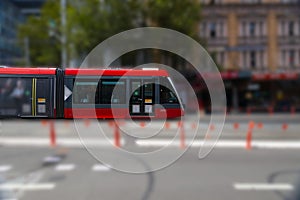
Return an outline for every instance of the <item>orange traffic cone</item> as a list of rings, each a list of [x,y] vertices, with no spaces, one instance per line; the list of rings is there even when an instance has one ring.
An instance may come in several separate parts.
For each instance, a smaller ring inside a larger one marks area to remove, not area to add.
[[[114,140],[115,138],[114,142],[116,148],[117,146],[119,148],[121,146],[120,141],[120,133],[119,128],[117,124],[118,123],[114,123],[115,128],[114,133]]]
[[[49,134],[50,140],[50,145],[51,147],[55,147],[56,145],[56,134],[54,125],[54,121],[52,119],[50,122],[50,130]]]
[[[285,131],[288,129],[288,124],[284,123],[283,125],[282,123],[282,130]]]
[[[233,126],[235,130],[239,129],[239,123],[234,123]]]

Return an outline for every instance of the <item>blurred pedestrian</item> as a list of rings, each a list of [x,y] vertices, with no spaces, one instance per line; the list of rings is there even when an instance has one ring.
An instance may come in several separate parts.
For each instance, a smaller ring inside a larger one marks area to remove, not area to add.
[[[17,112],[17,116],[20,116],[22,112],[22,108],[24,92],[24,85],[22,81],[21,80],[17,80],[16,86],[10,96],[12,99],[13,97],[16,106]]]

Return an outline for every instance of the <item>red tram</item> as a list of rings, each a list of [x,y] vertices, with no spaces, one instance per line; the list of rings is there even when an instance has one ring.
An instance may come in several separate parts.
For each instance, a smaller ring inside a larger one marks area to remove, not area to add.
[[[10,117],[53,118],[124,118],[135,117],[174,118],[184,115],[182,103],[166,70],[128,69],[70,69],[48,68],[0,68],[0,118]]]

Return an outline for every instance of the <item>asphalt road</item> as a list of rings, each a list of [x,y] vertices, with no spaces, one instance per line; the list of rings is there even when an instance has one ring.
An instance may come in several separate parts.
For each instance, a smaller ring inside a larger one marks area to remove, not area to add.
[[[70,199],[74,200],[91,199],[203,199],[211,200],[224,199],[243,199],[247,200],[260,199],[270,200],[283,199],[281,195],[291,197],[293,191],[287,190],[283,190],[279,195],[278,191],[262,190],[237,190],[233,185],[239,183],[256,184],[272,184],[276,183],[292,185],[297,191],[297,182],[300,174],[300,166],[299,151],[279,150],[254,150],[250,151],[242,150],[238,151],[234,150],[216,150],[208,157],[202,160],[197,159],[197,151],[193,149],[184,154],[179,160],[172,165],[156,172],[136,175],[123,173],[105,167],[92,158],[84,149],[69,149],[60,162],[53,164],[45,165],[44,158],[50,155],[55,155],[56,153],[53,149],[41,148],[9,148],[1,147],[0,165],[12,167],[6,171],[1,173],[1,178],[4,183],[32,184],[41,185],[48,183],[54,184],[54,188],[49,189],[23,190],[21,189],[9,190],[10,196],[1,199],[22,199],[26,200],[45,199]]]
[[[74,124],[70,121],[60,121],[55,123],[58,147],[49,147],[49,122],[31,121],[1,121],[0,152],[0,200],[7,200],[11,199],[27,200],[70,199],[75,200],[114,199],[146,199],[179,199],[230,200],[234,199],[253,200],[293,200],[300,199],[298,194],[300,190],[300,145],[296,144],[293,148],[273,146],[262,148],[245,149],[244,141],[246,137],[249,119],[247,116],[235,119],[231,118],[226,124],[218,145],[205,159],[198,159],[199,146],[193,146],[186,151],[175,145],[167,147],[167,151],[161,155],[161,159],[168,159],[178,152],[184,153],[178,160],[166,167],[155,172],[139,174],[133,174],[117,171],[96,160],[80,143]],[[273,116],[273,118],[261,117],[251,118],[263,123],[263,127],[253,129],[253,142],[270,140],[271,142],[300,141],[299,129],[297,121],[298,115],[288,120],[286,116]],[[115,157],[113,143],[96,143],[105,138],[97,133],[97,124],[92,121],[82,121],[77,124],[77,130],[84,131],[86,137],[95,142],[92,144],[101,146],[100,150],[104,152],[111,158]],[[137,141],[121,132],[121,147],[130,151],[145,152],[155,150],[157,146],[138,145]],[[163,134],[157,135],[158,140],[166,141],[172,139],[174,135],[173,131],[179,130],[177,122],[171,121],[168,127],[163,126]],[[184,133],[186,142],[192,139],[194,124],[187,120]],[[102,126],[110,139],[114,141],[114,127],[106,121],[101,121]],[[133,165],[140,163],[146,168],[153,164],[146,160],[127,157],[126,162]],[[148,136],[152,131],[141,127],[128,127],[135,133]],[[230,146],[219,145],[226,141],[241,141],[241,146]],[[196,136],[196,141],[205,139],[204,127],[200,127],[200,135]],[[282,130],[282,124],[288,123],[287,130]],[[115,158],[114,163],[123,162],[120,158]],[[233,123],[239,123],[238,130],[233,127]],[[210,130],[211,137],[215,135],[214,130]],[[138,126],[145,126],[145,124],[138,122]]]

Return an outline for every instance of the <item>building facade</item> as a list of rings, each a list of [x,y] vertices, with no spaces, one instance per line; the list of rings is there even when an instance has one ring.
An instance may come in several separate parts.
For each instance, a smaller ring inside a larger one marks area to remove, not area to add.
[[[47,0],[11,0],[12,3],[20,9],[20,11],[25,17],[34,15],[39,16],[41,12],[41,8],[45,2]]]
[[[40,9],[45,0],[0,0],[0,65],[18,65],[18,63],[24,62],[24,54],[23,52],[26,46],[26,41],[18,41],[17,36],[18,29],[18,25],[24,22],[27,16],[34,15],[40,15]]]
[[[253,112],[256,111],[270,112],[279,111],[300,111],[300,78],[299,74],[300,70],[300,0],[203,0],[202,19],[199,25],[199,34],[206,42],[206,47],[218,65],[223,70],[225,87],[227,95],[227,105],[229,110]],[[234,73],[234,76],[227,77],[227,73]]]
[[[20,9],[11,1],[7,0],[1,0],[0,3],[0,65],[12,65],[16,63],[17,63],[17,59],[22,55],[22,53],[17,43],[17,27],[20,22],[24,21],[24,16],[20,13]]]
[[[210,0],[212,1],[203,0],[203,18],[199,27],[199,33],[201,37],[205,39],[208,50],[214,55],[217,63],[222,66],[225,71],[230,70],[273,71],[299,71],[300,67],[300,2],[293,0],[284,0],[280,1],[276,0]]]

